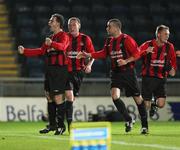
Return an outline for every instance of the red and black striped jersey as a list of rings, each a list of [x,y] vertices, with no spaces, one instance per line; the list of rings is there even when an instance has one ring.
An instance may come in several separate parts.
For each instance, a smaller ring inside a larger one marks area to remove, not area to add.
[[[94,47],[93,45],[90,37],[82,33],[78,33],[80,34],[76,37],[73,37],[69,32],[69,45],[67,49],[68,66],[68,71],[70,72],[75,71],[79,71],[84,69],[85,64],[85,60],[84,58],[78,59],[76,58],[77,54],[81,51],[84,51],[90,53],[94,52]]]
[[[116,38],[112,37],[111,38],[107,38],[105,42],[104,47],[103,49],[94,53],[92,53],[92,57],[96,59],[101,58],[105,58],[108,56],[110,56],[111,60],[111,69],[115,71],[125,71],[134,68],[135,64],[134,62],[131,62],[126,65],[122,66],[118,66],[117,60],[120,59],[126,59],[132,56],[136,58],[139,54],[139,51],[138,46],[134,39],[130,36],[126,34],[121,34],[120,36]]]
[[[65,53],[67,48],[69,44],[69,37],[66,32],[60,32],[56,34],[55,34],[50,37],[52,39],[52,43],[51,46],[49,46],[45,45],[45,43],[39,48],[29,49],[31,48],[25,48],[24,51],[24,55],[27,56],[32,57],[30,56],[47,55],[47,61],[46,61],[48,65],[61,65],[59,66],[67,65],[67,58]]]
[[[161,78],[167,77],[168,73],[167,67],[168,68],[172,68],[176,69],[177,68],[176,63],[176,55],[173,44],[169,42],[165,43],[163,46],[159,47],[158,46],[155,39],[149,41],[147,41],[144,43],[139,47],[142,55],[143,64],[142,65],[142,73],[141,71],[142,76],[147,76]],[[150,46],[154,47],[153,52],[154,53],[148,53],[148,54],[144,51]]]

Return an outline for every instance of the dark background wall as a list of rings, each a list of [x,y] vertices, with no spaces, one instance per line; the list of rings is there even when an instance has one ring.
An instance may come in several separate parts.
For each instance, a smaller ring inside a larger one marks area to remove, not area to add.
[[[5,79],[0,81],[0,96],[11,96],[16,97],[20,96],[31,97],[40,96],[40,97],[44,96],[43,79],[37,79],[39,78],[35,79],[11,79],[13,80]],[[85,78],[80,91],[80,96],[110,96],[110,84],[109,79],[105,78],[99,79]],[[167,95],[170,96],[180,96],[180,81],[179,79],[176,79],[172,80],[168,80],[167,87]],[[121,94],[124,95],[124,93]]]

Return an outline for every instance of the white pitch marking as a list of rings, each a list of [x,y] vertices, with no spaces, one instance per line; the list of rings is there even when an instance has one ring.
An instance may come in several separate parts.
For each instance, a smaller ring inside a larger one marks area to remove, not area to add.
[[[148,147],[160,149],[167,150],[180,150],[180,147],[168,146],[166,146],[158,144],[146,144],[134,143],[130,143],[122,141],[111,141],[112,144],[124,145],[131,146],[147,147]],[[43,136],[45,135],[39,136],[34,135],[20,134],[11,134],[5,133],[4,136],[8,136],[6,135],[12,136],[27,137],[35,138],[46,139],[51,139],[65,141],[69,141],[69,138],[63,137],[63,139],[61,135],[61,137],[55,136],[57,137],[51,136],[53,137],[49,136]],[[0,135],[2,135],[1,133]]]

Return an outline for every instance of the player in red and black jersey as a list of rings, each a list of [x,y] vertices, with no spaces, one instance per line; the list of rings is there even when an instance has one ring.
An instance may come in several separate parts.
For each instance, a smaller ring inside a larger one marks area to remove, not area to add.
[[[91,71],[91,67],[94,61],[94,59],[86,60],[84,58],[80,59],[77,59],[76,57],[78,53],[84,51],[90,53],[94,52],[94,46],[93,46],[91,38],[89,36],[79,32],[81,25],[80,19],[76,17],[72,17],[68,20],[69,38],[70,43],[67,49],[68,67],[68,71],[70,75],[73,75],[73,73],[79,73],[81,77],[81,75],[85,72],[86,73],[90,73]],[[75,86],[73,89],[75,97],[76,96],[78,96],[79,92],[79,86],[77,85],[73,85]]]
[[[149,110],[151,106],[150,114],[150,116],[153,116],[155,112],[155,107],[163,108],[165,104],[166,96],[166,79],[168,75],[173,76],[175,75],[176,71],[176,55],[173,44],[168,41],[170,32],[169,31],[169,27],[168,27],[164,25],[158,25],[156,29],[156,39],[151,40],[144,43],[140,46],[141,53],[143,62],[142,67],[142,95],[145,101],[146,107]],[[147,52],[146,49],[150,46],[153,48],[152,51]],[[152,103],[152,106],[151,102],[153,95],[155,99],[155,103]]]
[[[133,38],[130,36],[121,32],[121,25],[122,27],[120,20],[116,19],[112,19],[108,21],[107,26],[107,32],[110,37],[106,39],[106,41],[104,47],[101,51],[95,52],[91,54],[89,53],[82,52],[78,54],[78,58],[85,57],[91,57],[96,59],[101,58],[105,58],[109,56],[110,56],[111,60],[111,93],[112,99],[118,111],[123,114],[124,118],[126,122],[125,127],[125,131],[127,132],[131,131],[132,126],[134,121],[128,113],[128,112],[123,101],[121,100],[120,95],[121,89],[125,89],[126,95],[127,97],[132,96],[136,103],[141,117],[142,126],[142,130],[141,133],[144,134],[148,133],[148,128],[147,115],[144,104],[143,99],[141,98],[139,85],[137,79],[134,66],[134,62],[135,58],[139,56],[139,53],[138,46]]]
[[[72,17],[68,20],[69,40],[69,45],[67,49],[68,67],[68,81],[67,81],[65,94],[66,102],[65,100],[66,106],[66,115],[68,126],[68,130],[72,120],[73,106],[74,96],[78,96],[79,94],[79,90],[83,79],[84,73],[90,73],[91,71],[91,67],[93,63],[94,59],[90,59],[87,61],[86,62],[84,58],[78,59],[76,58],[77,54],[81,51],[84,51],[90,53],[94,52],[94,47],[92,43],[91,39],[89,36],[79,32],[81,25],[80,19],[76,17]]]
[[[63,121],[64,121],[63,117],[65,109],[64,108],[62,95],[65,93],[65,85],[67,81],[68,72],[67,69],[67,58],[65,54],[67,48],[69,44],[69,36],[63,30],[64,21],[64,17],[62,15],[58,14],[53,14],[55,15],[52,15],[48,23],[53,34],[50,38],[46,38],[45,43],[41,46],[43,47],[32,49],[22,47],[24,46],[19,46],[18,49],[20,54],[23,54],[28,57],[42,55],[46,55],[46,60],[47,66],[46,70],[44,86],[45,90],[45,94],[48,102],[48,108],[49,124],[45,129],[41,130],[40,129],[40,133],[49,133],[47,132],[56,130],[55,135],[57,135],[61,134],[65,131],[65,127]],[[57,117],[57,121],[56,123],[56,119]]]

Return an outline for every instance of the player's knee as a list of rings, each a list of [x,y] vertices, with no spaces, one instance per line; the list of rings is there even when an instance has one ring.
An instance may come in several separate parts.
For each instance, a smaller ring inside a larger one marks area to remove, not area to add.
[[[72,91],[66,91],[65,94],[66,100],[73,101],[74,100],[74,96]]]
[[[158,107],[161,108],[163,108],[165,105],[165,103],[158,103]]]
[[[112,99],[119,99],[120,97],[120,90],[117,88],[112,88],[111,91],[111,95]]]
[[[121,98],[117,95],[112,95],[112,99],[115,100]]]
[[[55,95],[54,98],[54,99],[56,103],[57,104],[58,104],[62,103],[63,99],[62,100],[62,95],[60,93],[59,95]]]
[[[165,98],[160,98],[158,99],[157,100],[157,105],[159,108],[163,108],[165,105]]]
[[[66,99],[68,101],[73,102],[75,98],[72,96],[67,96]]]

